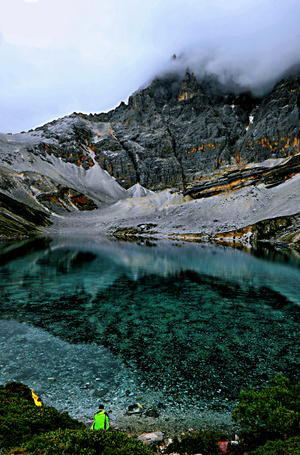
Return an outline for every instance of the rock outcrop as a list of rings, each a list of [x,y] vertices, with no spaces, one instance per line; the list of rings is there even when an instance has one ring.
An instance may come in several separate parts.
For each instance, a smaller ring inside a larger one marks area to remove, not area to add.
[[[50,224],[49,216],[42,211],[34,209],[11,198],[5,195],[0,193],[0,206],[1,210],[0,219],[0,238],[12,237],[29,236],[36,233],[38,227],[49,226]]]
[[[300,75],[287,78],[276,85],[271,93],[262,99],[253,98],[249,93],[239,94],[229,93],[215,80],[205,80],[198,83],[194,75],[186,74],[183,80],[173,76],[155,80],[145,89],[137,92],[130,97],[128,104],[121,103],[119,107],[106,114],[85,116],[81,115],[82,123],[74,113],[76,124],[72,141],[68,141],[68,147],[64,148],[65,159],[80,162],[86,167],[92,165],[88,154],[84,155],[83,148],[90,149],[95,153],[95,160],[123,186],[127,188],[137,183],[152,190],[159,190],[170,187],[192,192],[192,188],[207,180],[212,176],[224,179],[231,170],[241,170],[250,163],[262,163],[267,160],[286,159],[298,154],[300,149],[299,110],[300,88]],[[71,144],[76,144],[77,137],[81,138],[82,153],[74,154]],[[92,133],[96,128],[100,132],[96,140]]]

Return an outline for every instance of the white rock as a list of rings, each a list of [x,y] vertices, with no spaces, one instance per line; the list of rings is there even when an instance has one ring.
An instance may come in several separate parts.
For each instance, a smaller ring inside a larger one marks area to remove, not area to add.
[[[138,438],[138,440],[142,441],[145,445],[150,445],[153,443],[159,442],[163,441],[163,433],[159,431],[156,432],[148,433],[140,435]]]

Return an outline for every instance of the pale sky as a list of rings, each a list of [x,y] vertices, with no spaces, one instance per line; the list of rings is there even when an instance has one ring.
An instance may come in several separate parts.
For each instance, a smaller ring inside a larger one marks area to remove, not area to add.
[[[292,65],[300,62],[300,0],[54,0],[0,0],[0,133],[17,132],[30,129],[73,112],[95,113],[112,109],[122,101],[126,102],[130,94],[151,81],[154,76],[170,68],[187,67],[199,74],[204,69],[218,75],[223,80],[232,77],[238,82],[256,90],[273,82]],[[172,63],[171,58],[174,53],[182,58]]]

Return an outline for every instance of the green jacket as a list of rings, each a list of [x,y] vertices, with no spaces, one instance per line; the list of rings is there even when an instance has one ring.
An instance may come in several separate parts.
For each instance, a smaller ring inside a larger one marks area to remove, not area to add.
[[[109,426],[109,418],[107,414],[105,413],[104,409],[100,409],[94,416],[94,421],[91,427],[92,430],[99,430],[101,429],[108,430]]]

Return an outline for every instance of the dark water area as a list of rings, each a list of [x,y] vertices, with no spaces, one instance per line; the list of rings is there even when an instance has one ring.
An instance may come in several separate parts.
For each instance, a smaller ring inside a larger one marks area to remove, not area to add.
[[[166,243],[150,246],[95,239],[40,238],[33,240],[0,243],[0,383],[19,380],[38,390],[44,401],[83,419],[90,417],[99,399],[108,404],[116,415],[125,414],[129,405],[139,404],[144,416],[153,408],[161,414],[170,415],[179,409],[200,415],[202,410],[230,413],[241,389],[264,386],[279,371],[294,382],[299,380],[300,260],[296,253],[263,249],[251,253],[220,247],[196,244]]]

